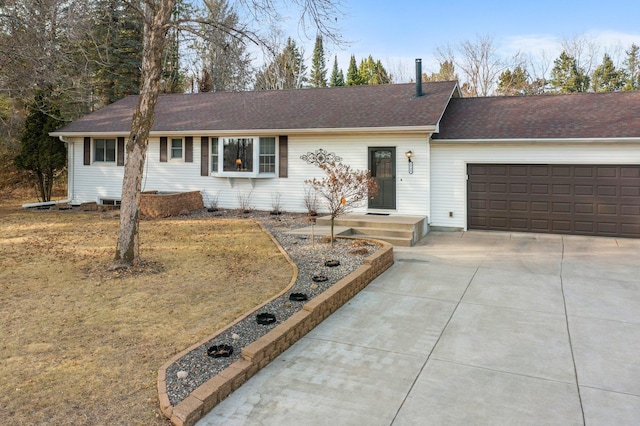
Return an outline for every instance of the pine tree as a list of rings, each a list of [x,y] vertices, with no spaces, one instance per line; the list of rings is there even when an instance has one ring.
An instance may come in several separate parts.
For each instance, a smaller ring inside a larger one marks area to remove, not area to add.
[[[589,86],[589,78],[582,69],[578,68],[576,59],[563,51],[558,59],[554,60],[554,66],[552,70],[550,82],[553,87],[560,93],[586,92]]]
[[[312,67],[310,73],[310,86],[318,88],[327,87],[327,81],[326,77],[327,73],[325,56],[324,51],[322,38],[319,34],[316,38],[312,60]]]
[[[20,169],[27,170],[33,178],[36,184],[39,199],[44,202],[51,200],[52,191],[54,179],[60,171],[66,167],[66,149],[64,143],[57,138],[49,136],[49,133],[54,131],[61,127],[63,123],[59,118],[60,110],[47,99],[44,93],[40,91],[28,109],[28,114],[25,120],[25,128],[21,138],[21,151],[14,160],[15,165]]]
[[[87,40],[85,44],[94,72],[94,82],[95,92],[101,99],[104,104],[110,104],[128,95],[137,94],[139,89],[143,31],[142,24],[134,9],[128,6],[124,0],[102,0],[96,3],[95,18],[93,22],[94,30],[93,41]]]
[[[624,74],[625,83],[623,89],[625,91],[640,90],[640,47],[633,43],[630,50],[626,51],[627,57],[624,62],[625,67]]]
[[[239,91],[247,89],[253,77],[251,69],[251,59],[247,51],[247,44],[241,39],[230,34],[220,28],[235,28],[240,26],[238,16],[231,7],[227,0],[204,0],[202,14],[210,22],[218,22],[216,26],[201,24],[199,30],[203,40],[194,42],[194,48],[201,62],[201,76],[198,80],[198,87],[200,92]]]
[[[361,81],[360,76],[355,57],[355,55],[351,55],[350,61],[347,73],[347,77],[346,84],[348,86],[360,85],[364,84]]]
[[[361,84],[369,85],[386,84],[390,84],[391,80],[386,70],[383,66],[380,60],[375,61],[370,54],[367,59],[363,59],[360,64],[359,68],[360,80]]]
[[[180,93],[184,92],[185,84],[185,77],[181,69],[181,61],[180,57],[181,51],[180,45],[182,40],[181,29],[177,26],[171,26],[167,33],[163,61],[163,69],[160,86],[163,93]],[[186,3],[186,0],[176,0],[172,12],[172,20],[176,22],[179,21],[190,14],[190,4]]]
[[[511,96],[516,95],[523,95],[531,93],[532,90],[529,84],[529,77],[527,72],[522,67],[518,66],[512,71],[509,69],[505,70],[499,77],[498,82],[497,93],[501,95]]]
[[[344,86],[345,85],[344,76],[342,70],[338,68],[337,58],[337,54],[334,59],[334,63],[331,76],[329,85],[332,87]]]
[[[625,84],[623,76],[615,67],[609,55],[605,53],[602,64],[595,69],[592,75],[592,89],[596,92],[608,92],[620,90]]]
[[[459,78],[455,71],[455,67],[453,61],[449,60],[446,60],[440,63],[440,69],[438,73],[431,73],[430,77],[423,73],[423,82],[449,81],[459,80]]]
[[[303,58],[303,54],[297,46],[294,40],[289,37],[287,43],[282,52],[275,57],[272,61],[256,74],[255,90],[273,90],[301,88],[307,80],[306,73],[306,68]]]

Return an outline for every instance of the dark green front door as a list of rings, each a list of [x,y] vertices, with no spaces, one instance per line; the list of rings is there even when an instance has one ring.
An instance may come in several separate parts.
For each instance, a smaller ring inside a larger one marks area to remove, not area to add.
[[[369,169],[373,178],[378,182],[379,187],[379,191],[377,195],[369,200],[369,208],[376,209],[396,209],[396,185],[395,148],[377,148],[369,148]]]

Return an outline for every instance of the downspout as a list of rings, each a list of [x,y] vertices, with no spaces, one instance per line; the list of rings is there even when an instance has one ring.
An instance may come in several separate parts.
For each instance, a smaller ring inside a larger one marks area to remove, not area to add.
[[[21,208],[31,208],[45,206],[53,206],[59,204],[66,204],[71,202],[73,198],[73,180],[74,175],[73,170],[73,145],[69,141],[65,140],[63,136],[58,136],[60,140],[67,146],[67,153],[68,175],[68,190],[67,199],[54,201],[33,203],[23,204]]]
[[[59,138],[67,147],[67,165],[68,177],[67,179],[68,183],[67,200],[64,201],[64,203],[71,203],[74,198],[75,194],[74,189],[75,175],[75,171],[74,152],[75,154],[74,144],[67,140],[66,141],[64,136],[60,135]]]

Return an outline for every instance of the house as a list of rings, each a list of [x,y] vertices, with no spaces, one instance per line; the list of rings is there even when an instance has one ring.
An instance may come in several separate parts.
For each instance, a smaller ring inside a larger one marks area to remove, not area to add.
[[[305,180],[323,175],[317,164],[337,159],[357,169],[369,169],[380,185],[380,193],[358,212],[424,217],[432,229],[478,229],[640,237],[640,92],[510,97],[462,98],[456,81],[431,83],[247,92],[160,95],[149,143],[142,189],[172,192],[201,191],[206,206],[215,199],[222,208],[237,208],[244,202],[256,209],[271,210],[276,202],[283,211],[305,212]],[[69,198],[74,202],[111,202],[120,199],[126,139],[137,98],[133,95],[75,121],[52,133],[67,143],[69,163]]]

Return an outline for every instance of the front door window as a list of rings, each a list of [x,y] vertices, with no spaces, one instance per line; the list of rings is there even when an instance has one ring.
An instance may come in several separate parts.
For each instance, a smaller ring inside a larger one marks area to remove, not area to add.
[[[379,186],[379,193],[369,201],[369,208],[380,209],[396,209],[396,193],[395,170],[395,148],[369,148],[369,166],[371,173],[371,177],[377,181]]]

